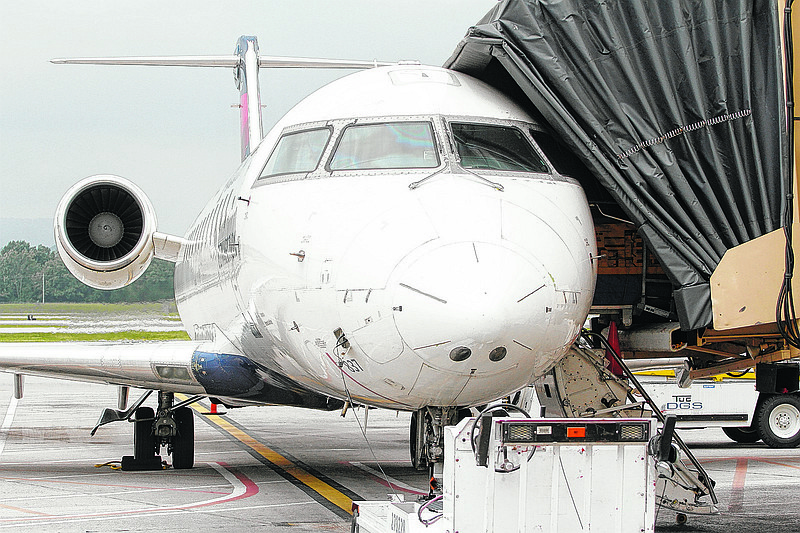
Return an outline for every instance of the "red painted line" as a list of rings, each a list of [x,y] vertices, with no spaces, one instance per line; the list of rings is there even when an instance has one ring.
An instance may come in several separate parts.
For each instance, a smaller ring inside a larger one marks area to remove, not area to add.
[[[748,458],[739,458],[737,461],[730,498],[730,503],[728,509],[731,513],[743,510],[744,491],[745,479],[747,471],[748,462]]]
[[[727,457],[706,457],[699,461],[704,465],[719,462],[724,462],[744,460],[759,462],[792,468],[800,469],[800,465],[792,465],[787,463],[794,462],[800,462],[800,457],[796,456],[776,456],[770,457],[738,456],[731,456]]]
[[[226,463],[219,462],[215,463],[223,468],[241,484],[244,490],[234,484],[232,492],[228,496],[200,502],[177,506],[161,507],[148,507],[125,511],[92,513],[68,515],[51,515],[32,517],[10,518],[0,519],[0,523],[31,522],[52,521],[52,522],[87,519],[117,516],[127,516],[141,514],[154,514],[162,512],[168,512],[179,511],[222,504],[250,497],[258,493],[259,489],[257,485],[245,475],[229,467]],[[41,478],[39,481],[48,481]],[[219,472],[225,477],[225,473]],[[154,488],[152,487],[140,487],[144,488]]]
[[[775,460],[771,460],[763,458],[754,458],[751,460],[756,460],[756,461],[774,465],[787,467],[789,468],[800,469],[800,466],[796,465],[787,464],[783,462],[780,462]]]
[[[216,462],[221,466],[227,470],[237,478],[245,487],[245,492],[236,496],[219,501],[215,501],[202,503],[181,507],[183,509],[187,509],[203,507],[214,505],[225,502],[225,503],[247,498],[251,497],[259,492],[259,487],[249,478],[242,473],[230,468],[227,463],[221,462]]]
[[[37,482],[44,483],[64,484],[115,488],[146,490],[153,490],[196,493],[211,494],[228,494],[227,492],[206,490],[159,487],[115,484],[111,484],[84,482],[41,478],[34,478],[16,477],[0,476],[0,480],[11,481]]]
[[[427,495],[427,492],[420,491],[398,480],[392,478],[388,481],[376,471],[369,467],[358,462],[344,461],[340,461],[340,464],[344,464],[352,466],[367,474],[369,478],[390,489],[396,492],[403,492],[416,495]],[[407,463],[406,461],[402,461],[403,463]]]
[[[0,508],[2,508],[14,511],[48,517],[53,516],[46,513],[32,510],[13,506],[4,504],[0,504]]]
[[[392,490],[416,495],[427,495],[428,493],[412,489],[409,489],[395,484],[391,484],[381,477],[370,474],[371,478],[378,483]]]

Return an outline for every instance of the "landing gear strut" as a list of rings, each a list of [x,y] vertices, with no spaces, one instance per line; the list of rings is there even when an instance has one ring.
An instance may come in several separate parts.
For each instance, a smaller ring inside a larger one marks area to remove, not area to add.
[[[440,493],[444,452],[444,426],[457,424],[463,418],[471,415],[471,411],[465,408],[451,407],[426,407],[412,413],[410,432],[410,448],[412,464],[418,470],[429,470],[431,483],[429,497],[433,497]]]
[[[122,457],[122,470],[154,470],[162,468],[160,450],[162,446],[167,446],[167,454],[172,455],[172,466],[176,469],[188,469],[193,467],[194,457],[194,422],[192,410],[186,406],[201,398],[196,396],[174,406],[174,393],[159,391],[157,412],[149,407],[136,407],[134,414],[134,455]]]

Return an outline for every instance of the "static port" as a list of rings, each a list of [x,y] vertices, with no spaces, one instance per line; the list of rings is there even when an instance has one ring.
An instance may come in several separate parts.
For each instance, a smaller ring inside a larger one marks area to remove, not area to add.
[[[494,362],[497,362],[503,359],[507,354],[507,348],[500,346],[492,350],[489,355],[489,359]]]
[[[449,356],[451,360],[456,361],[463,361],[469,358],[472,354],[471,350],[467,347],[460,346],[455,348],[450,352]]]

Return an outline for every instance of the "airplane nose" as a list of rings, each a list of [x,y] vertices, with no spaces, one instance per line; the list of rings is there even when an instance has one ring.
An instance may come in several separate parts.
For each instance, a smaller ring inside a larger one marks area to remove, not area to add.
[[[417,258],[409,258],[398,270],[394,280],[393,308],[396,326],[404,341],[430,366],[444,370],[475,369],[479,372],[503,371],[538,353],[540,340],[545,339],[554,303],[553,279],[534,258],[525,256],[509,246],[479,242],[458,242],[436,248]]]

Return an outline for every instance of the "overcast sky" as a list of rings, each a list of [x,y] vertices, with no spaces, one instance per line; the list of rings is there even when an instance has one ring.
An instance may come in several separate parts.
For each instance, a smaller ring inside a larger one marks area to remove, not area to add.
[[[154,203],[161,231],[182,235],[204,204],[239,164],[238,110],[230,106],[238,100],[231,70],[158,67],[55,65],[48,62],[55,57],[230,54],[240,35],[257,35],[261,54],[393,61],[410,59],[441,66],[470,27],[495,5],[496,0],[277,0],[224,2],[207,0],[122,2],[103,0],[0,2],[0,190],[0,218],[51,218],[62,194],[75,182],[88,175],[106,173],[122,175],[141,186]],[[344,71],[261,70],[261,84],[265,131],[306,94],[342,75]]]

